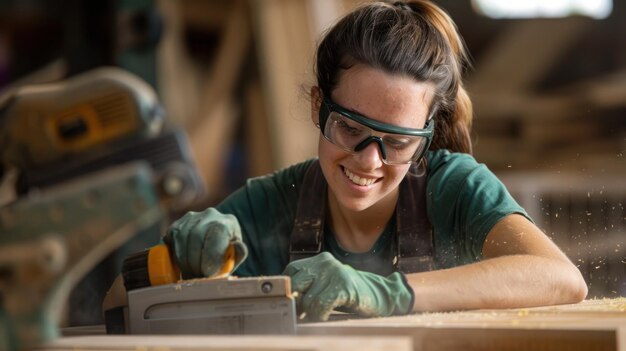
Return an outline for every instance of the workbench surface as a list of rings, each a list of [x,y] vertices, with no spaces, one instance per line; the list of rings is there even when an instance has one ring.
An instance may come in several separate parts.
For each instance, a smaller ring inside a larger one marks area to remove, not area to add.
[[[383,318],[357,319],[300,325],[298,329],[300,335],[407,335],[413,338],[414,350],[570,350],[615,350],[626,351],[626,298],[587,300],[578,304],[518,309],[496,310],[481,310],[445,313],[429,313]]]
[[[615,350],[626,351],[626,298],[587,300],[578,304],[503,310],[481,310],[441,313],[426,313],[384,318],[350,319],[319,323],[298,324],[298,336],[141,336],[85,335],[90,334],[103,334],[103,327],[67,329],[64,337],[45,347],[52,350],[74,349],[95,350],[102,349],[135,350],[139,347],[144,350],[156,349],[181,350],[278,350],[402,350],[408,348],[416,351],[429,350],[558,350],[576,351]]]

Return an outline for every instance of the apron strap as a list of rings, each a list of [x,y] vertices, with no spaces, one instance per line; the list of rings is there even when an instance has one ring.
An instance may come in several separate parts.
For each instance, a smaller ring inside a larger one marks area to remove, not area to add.
[[[323,239],[324,221],[326,213],[327,184],[320,167],[318,159],[309,166],[305,175],[298,200],[297,211],[290,239],[290,261],[292,261],[313,256],[321,252]]]
[[[427,177],[425,173],[419,176],[414,174],[418,166],[412,166],[410,171],[400,184],[400,193],[396,210],[396,231],[397,257],[394,264],[397,270],[404,273],[411,273],[435,269],[432,227],[428,219],[426,205],[426,185]],[[326,216],[327,192],[327,184],[317,159],[309,167],[306,172],[299,197],[294,224],[290,239],[290,262],[296,260],[313,256],[321,252],[323,240],[324,222]]]
[[[434,241],[432,229],[427,213],[426,194],[427,176],[425,172],[417,176],[419,165],[413,165],[400,184],[400,192],[396,212],[397,257],[396,262],[396,270],[405,273],[428,271],[435,269],[434,258]]]

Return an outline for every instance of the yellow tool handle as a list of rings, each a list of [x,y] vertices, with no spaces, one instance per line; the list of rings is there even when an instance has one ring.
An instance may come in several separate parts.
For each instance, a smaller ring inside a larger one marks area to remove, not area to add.
[[[235,262],[235,258],[236,258],[234,245],[230,244],[224,255],[223,263],[218,272],[213,277],[221,277],[229,275],[234,270]]]
[[[152,286],[175,283],[182,279],[180,271],[173,261],[169,250],[167,244],[160,244],[150,248],[148,255],[148,273],[151,287]],[[230,244],[227,248],[223,259],[223,263],[217,273],[207,278],[220,278],[228,276],[234,269],[236,255],[234,245]]]
[[[148,255],[148,273],[151,286],[176,283],[181,279],[181,274],[179,268],[175,265],[167,245],[165,244],[160,244],[150,248]]]

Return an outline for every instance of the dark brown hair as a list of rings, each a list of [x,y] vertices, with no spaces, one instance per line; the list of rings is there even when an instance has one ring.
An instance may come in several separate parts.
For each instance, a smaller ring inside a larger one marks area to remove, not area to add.
[[[472,147],[469,133],[472,119],[472,105],[468,95],[463,86],[462,74],[469,64],[464,44],[453,21],[441,8],[426,0],[393,3],[381,2],[370,3],[359,7],[344,17],[327,32],[316,51],[316,68],[317,82],[323,94],[330,94],[337,85],[341,72],[357,64],[364,64],[392,74],[406,75],[418,81],[432,83],[436,89],[430,109],[430,114],[435,120],[435,134],[430,150],[447,149],[456,152],[471,153]]]

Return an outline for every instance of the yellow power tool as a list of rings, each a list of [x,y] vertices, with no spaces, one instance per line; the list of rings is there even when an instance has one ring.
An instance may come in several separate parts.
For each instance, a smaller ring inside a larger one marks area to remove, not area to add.
[[[167,244],[162,243],[144,251],[133,254],[124,260],[122,271],[125,286],[127,291],[152,286],[157,286],[167,284],[172,284],[181,281],[181,273],[174,260]],[[224,278],[230,275],[234,269],[235,261],[235,251],[234,246],[230,245],[227,249],[224,255],[223,263],[218,272],[209,278]]]
[[[122,143],[132,138],[151,138],[160,133],[165,121],[164,112],[153,89],[146,82],[123,70],[111,67],[106,67],[93,70],[60,82],[21,87],[4,93],[0,99],[0,123],[3,127],[0,133],[1,156],[4,163],[13,165],[23,171],[47,168],[74,157],[95,156],[99,153],[109,152],[111,142]]]
[[[125,260],[122,268],[123,282],[127,292],[125,305],[119,305],[105,310],[106,330],[110,334],[296,334],[295,302],[291,294],[289,278],[284,276],[270,276],[243,278],[230,276],[235,266],[235,249],[232,244],[226,250],[221,268],[216,274],[207,278],[182,280],[180,271],[172,259],[171,251],[166,242],[130,256]]]

